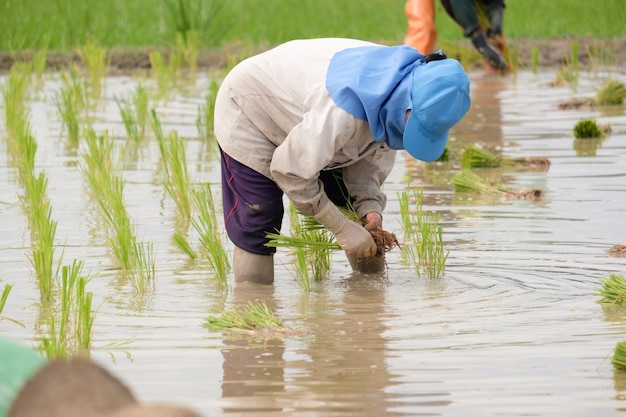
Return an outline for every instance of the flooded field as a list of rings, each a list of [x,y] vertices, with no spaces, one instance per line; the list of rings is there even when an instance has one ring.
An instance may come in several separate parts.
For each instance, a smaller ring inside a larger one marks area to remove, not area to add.
[[[162,164],[157,142],[153,139],[129,149],[117,101],[132,94],[138,84],[155,82],[141,77],[110,77],[105,80],[103,98],[91,115],[94,128],[113,136],[126,185],[124,194],[128,213],[135,224],[139,240],[153,243],[156,275],[152,290],[139,294],[118,274],[89,189],[80,169],[84,148],[68,146],[68,135],[54,102],[61,85],[57,76],[49,74],[28,102],[32,130],[38,144],[35,170],[46,172],[53,218],[58,222],[55,253],[66,264],[75,259],[84,261],[84,271],[95,275],[86,287],[94,296],[95,317],[91,357],[125,381],[143,402],[170,402],[189,406],[205,416],[234,415],[284,416],[613,416],[626,412],[626,375],[612,370],[611,359],[616,343],[626,339],[626,310],[601,306],[595,293],[609,273],[626,274],[626,259],[608,255],[607,249],[626,242],[626,111],[624,105],[560,110],[559,103],[592,96],[608,76],[626,83],[626,74],[613,69],[580,73],[576,85],[554,86],[555,71],[525,72],[500,78],[471,72],[473,105],[468,115],[450,134],[451,161],[426,164],[408,160],[403,153],[385,188],[389,198],[384,227],[402,237],[398,194],[412,187],[423,187],[423,209],[440,213],[445,248],[450,251],[442,279],[418,275],[396,248],[387,255],[388,270],[382,277],[352,273],[343,253],[333,254],[332,273],[306,294],[295,279],[288,250],[278,249],[275,286],[235,285],[231,276],[226,291],[218,283],[205,263],[182,255],[170,242],[178,220],[178,210],[161,181]],[[18,201],[22,191],[8,154],[3,123],[0,128],[0,291],[5,284],[14,285],[2,315],[21,322],[0,321],[0,334],[34,347],[42,327],[38,285],[29,259],[30,237],[28,221]],[[214,143],[200,137],[196,122],[211,81],[204,75],[154,106],[166,132],[175,130],[185,141],[191,182],[210,182],[216,202],[220,203],[219,164]],[[469,144],[478,144],[511,157],[546,157],[552,162],[548,170],[495,170],[507,187],[541,189],[544,197],[534,201],[455,192],[449,180],[460,169],[456,157]],[[263,300],[293,331],[286,335],[253,336],[211,331],[202,325],[207,317],[250,301]],[[572,134],[575,123],[584,118],[595,118],[599,124],[612,126],[606,140],[581,143]]]

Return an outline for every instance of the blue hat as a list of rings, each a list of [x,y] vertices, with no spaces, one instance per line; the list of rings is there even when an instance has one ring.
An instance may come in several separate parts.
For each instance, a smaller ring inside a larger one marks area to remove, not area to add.
[[[406,125],[403,137],[404,148],[414,157],[427,162],[437,160],[444,152],[450,128],[460,121],[468,111],[471,103],[469,78],[458,61],[453,59],[445,59],[435,61],[416,67],[412,74],[413,78],[411,93],[412,109]]]

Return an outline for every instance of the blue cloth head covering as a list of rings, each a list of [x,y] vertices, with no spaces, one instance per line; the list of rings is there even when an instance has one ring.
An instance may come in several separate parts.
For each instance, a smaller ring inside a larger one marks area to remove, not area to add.
[[[463,118],[471,104],[469,78],[458,61],[447,58],[426,63],[426,57],[411,47],[404,45],[391,47],[378,45],[346,49],[335,54],[330,62],[326,78],[326,87],[335,104],[357,118],[368,122],[374,140],[386,142],[391,149],[406,149],[413,157],[425,161],[433,161],[439,158],[445,149],[450,128]],[[411,113],[407,122],[406,111],[410,109]]]
[[[412,77],[407,77],[416,67],[425,64],[425,56],[408,45],[394,46],[373,45],[346,49],[335,54],[330,63],[326,78],[326,89],[336,105],[357,118],[368,122],[372,136],[377,141],[385,141],[391,149],[404,149],[403,136],[406,122],[405,117],[406,110],[412,108],[411,94]]]

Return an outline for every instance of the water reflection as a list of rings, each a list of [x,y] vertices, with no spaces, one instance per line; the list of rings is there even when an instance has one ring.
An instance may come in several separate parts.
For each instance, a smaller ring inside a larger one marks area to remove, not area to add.
[[[224,359],[222,387],[223,413],[262,413],[268,415],[287,413],[294,415],[362,415],[366,416],[403,415],[393,409],[402,405],[401,396],[388,393],[389,388],[400,383],[395,381],[398,376],[389,372],[387,365],[387,340],[383,335],[388,329],[385,321],[393,317],[387,311],[385,288],[389,283],[384,276],[374,276],[351,273],[334,288],[323,287],[313,293],[301,297],[300,314],[305,317],[306,332],[296,338],[302,342],[297,350],[287,353],[286,346],[292,344],[294,337],[259,339],[242,337],[225,339],[222,355]],[[242,283],[233,289],[233,304],[242,306],[249,300],[263,299],[274,311],[281,310],[271,287]]]

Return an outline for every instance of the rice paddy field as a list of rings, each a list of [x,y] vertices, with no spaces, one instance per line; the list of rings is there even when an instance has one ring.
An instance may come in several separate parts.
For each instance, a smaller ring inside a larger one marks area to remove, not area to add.
[[[618,416],[626,412],[626,375],[615,360],[626,335],[626,307],[621,305],[623,286],[612,299],[606,283],[626,273],[626,105],[599,103],[597,94],[608,81],[626,83],[624,63],[614,50],[584,51],[585,65],[578,65],[578,43],[566,41],[567,53],[559,66],[536,67],[529,61],[504,76],[488,74],[480,67],[470,67],[472,109],[451,132],[446,160],[425,164],[402,153],[384,189],[388,196],[384,228],[396,234],[400,244],[387,253],[384,274],[353,273],[342,251],[332,251],[320,275],[293,248],[278,248],[275,285],[234,284],[229,262],[233,248],[223,233],[219,157],[212,131],[212,102],[223,75],[240,57],[230,57],[224,68],[195,67],[195,46],[173,45],[166,13],[149,57],[151,67],[117,74],[107,70],[106,50],[120,46],[113,33],[94,42],[81,37],[80,24],[93,18],[82,5],[57,14],[50,10],[50,26],[66,19],[77,24],[42,47],[32,31],[20,32],[2,23],[4,50],[29,51],[29,61],[19,60],[0,76],[0,335],[33,348],[49,359],[83,355],[105,367],[127,384],[142,402],[185,405],[203,416],[242,415],[275,416],[590,416]],[[262,306],[272,314],[259,329],[233,329],[223,325],[226,315],[251,305]],[[604,22],[603,30],[576,25],[602,38],[625,36],[609,20],[624,15],[620,4],[606,0],[595,5],[602,18],[579,20]],[[277,25],[266,25],[267,37],[248,20],[250,36],[223,37],[223,42],[272,43],[297,35],[288,25],[274,38]],[[471,147],[491,152],[502,160],[542,160],[540,164],[496,164],[490,167],[467,166],[464,156]],[[370,39],[401,40],[402,29],[380,34],[374,21],[347,33]],[[50,71],[47,49],[74,51],[79,62]],[[506,2],[513,41],[528,15],[517,1]],[[28,2],[7,2],[4,11],[22,11],[23,27],[36,27],[36,14],[27,13]],[[334,12],[362,16],[357,2],[336,2]],[[598,128],[590,138],[577,136],[580,121]],[[549,36],[539,23],[526,25],[529,36]],[[172,16],[199,2],[170,2]],[[285,217],[283,233],[293,233],[298,217]],[[442,22],[442,33],[454,41],[457,29]],[[227,2],[241,14],[246,1]],[[549,31],[565,27],[557,17]],[[320,34],[347,35],[328,28]],[[143,37],[130,46],[147,46]]]

